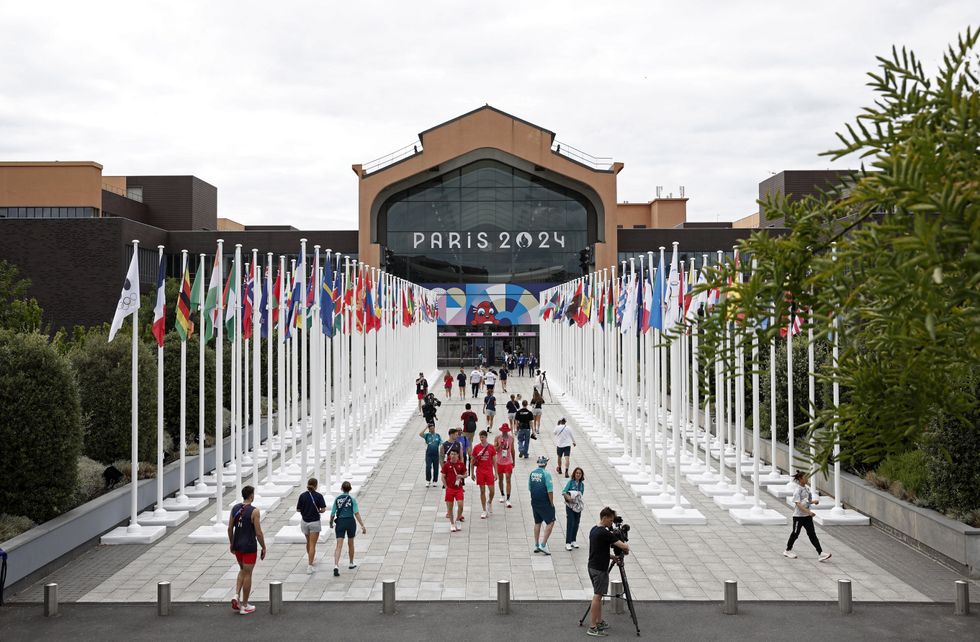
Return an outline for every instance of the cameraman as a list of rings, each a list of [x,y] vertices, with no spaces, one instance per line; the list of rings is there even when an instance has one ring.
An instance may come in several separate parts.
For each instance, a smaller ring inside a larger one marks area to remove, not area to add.
[[[591,529],[589,537],[590,543],[588,566],[589,575],[593,585],[593,594],[591,606],[591,626],[587,633],[591,636],[606,636],[605,630],[609,627],[602,618],[601,611],[602,598],[608,592],[610,560],[619,560],[619,557],[611,552],[611,547],[616,547],[624,553],[629,553],[629,547],[627,543],[620,540],[619,536],[611,530],[617,512],[609,507],[605,507],[601,510],[599,523]]]

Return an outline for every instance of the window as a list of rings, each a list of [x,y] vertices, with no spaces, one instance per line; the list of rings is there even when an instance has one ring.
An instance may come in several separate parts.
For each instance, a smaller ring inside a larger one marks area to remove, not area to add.
[[[648,227],[644,224],[635,224],[631,227],[633,227],[633,229],[645,229]]]

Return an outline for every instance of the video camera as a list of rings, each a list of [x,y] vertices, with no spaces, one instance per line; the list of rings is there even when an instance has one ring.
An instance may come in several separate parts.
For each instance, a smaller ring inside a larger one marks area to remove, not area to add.
[[[623,518],[620,516],[616,516],[613,521],[610,531],[617,539],[618,541],[627,542],[629,541],[629,537],[630,525],[623,522]],[[621,549],[617,549],[618,553]]]

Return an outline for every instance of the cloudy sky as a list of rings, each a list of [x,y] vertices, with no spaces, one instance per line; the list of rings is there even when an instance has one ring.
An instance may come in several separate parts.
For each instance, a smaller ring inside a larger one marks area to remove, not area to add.
[[[0,14],[0,160],[96,160],[107,174],[194,174],[219,187],[219,214],[247,224],[290,223],[302,229],[356,228],[356,179],[350,168],[413,142],[418,132],[486,103],[557,132],[558,139],[597,156],[610,156],[626,164],[619,178],[619,200],[649,201],[660,184],[670,193],[685,185],[692,220],[731,220],[755,211],[757,183],[778,170],[831,167],[818,153],[835,145],[834,132],[872,100],[864,75],[893,44],[911,46],[934,68],[944,46],[980,17],[974,2],[849,1],[816,3],[499,1],[411,2],[73,2],[3,3]]]

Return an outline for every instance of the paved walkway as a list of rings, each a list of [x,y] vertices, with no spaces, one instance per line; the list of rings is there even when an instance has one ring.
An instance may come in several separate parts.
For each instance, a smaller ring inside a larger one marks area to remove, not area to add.
[[[343,563],[340,578],[332,577],[333,536],[320,545],[321,571],[307,576],[303,544],[270,544],[267,559],[257,565],[254,576],[255,601],[266,600],[269,580],[283,580],[285,600],[381,600],[381,580],[396,579],[399,600],[486,600],[494,598],[496,580],[510,579],[515,600],[581,600],[591,593],[586,567],[588,530],[602,505],[614,506],[632,527],[631,554],[626,567],[635,598],[641,600],[721,600],[723,580],[738,579],[740,600],[836,600],[836,579],[851,578],[855,601],[951,601],[955,573],[870,527],[842,527],[819,529],[822,545],[834,554],[830,563],[819,563],[804,537],[797,547],[801,559],[789,560],[781,557],[789,527],[740,526],[684,481],[681,492],[709,518],[706,526],[659,526],[584,434],[577,433],[571,464],[584,467],[586,478],[586,511],[579,539],[584,548],[570,552],[564,551],[564,513],[559,497],[558,521],[551,540],[552,557],[532,553],[532,523],[526,479],[538,454],[548,454],[554,474],[554,448],[550,430],[564,413],[558,402],[545,405],[541,439],[531,442],[531,459],[518,461],[514,477],[513,509],[497,503],[490,519],[480,520],[479,493],[474,484],[467,485],[464,531],[450,535],[441,489],[424,486],[422,419],[414,415],[357,497],[369,532],[357,537],[358,569],[349,572]],[[185,536],[211,518],[212,506],[134,557],[129,547],[101,548],[74,561],[14,599],[39,599],[43,581],[58,581],[69,595],[83,602],[153,602],[158,581],[170,580],[175,602],[223,602],[231,598],[237,567],[224,544],[189,544]],[[269,538],[289,521],[299,490],[263,516],[264,529]],[[449,427],[456,426],[466,400],[452,399],[439,410],[439,431],[444,437]],[[511,391],[530,397],[530,379],[510,379]],[[902,563],[886,566],[859,552],[862,548]],[[507,416],[500,401],[498,419]],[[556,492],[565,483],[555,476]],[[779,504],[777,509],[789,515],[789,509]],[[915,578],[929,576],[927,584]],[[847,528],[845,538],[836,534]]]

